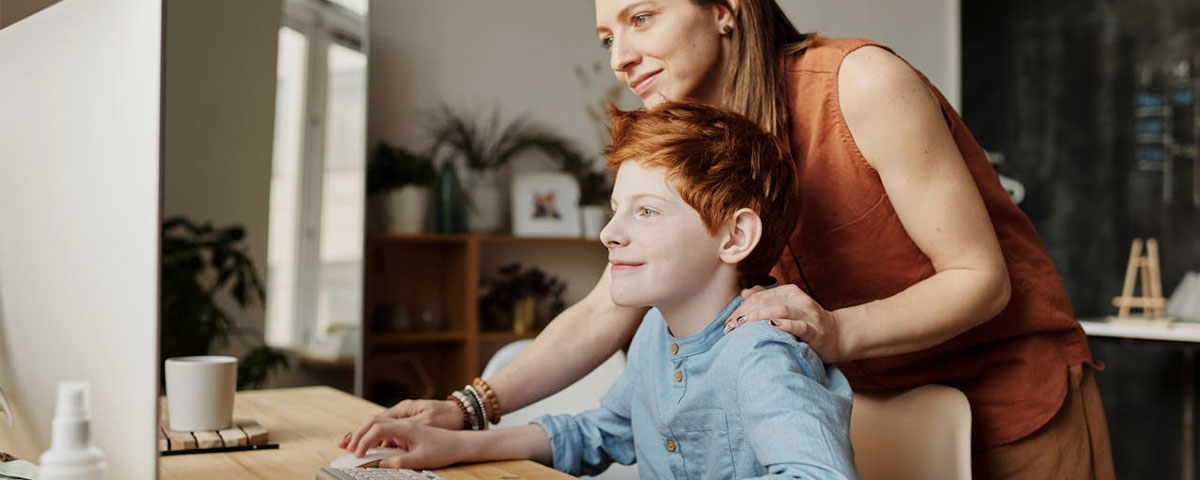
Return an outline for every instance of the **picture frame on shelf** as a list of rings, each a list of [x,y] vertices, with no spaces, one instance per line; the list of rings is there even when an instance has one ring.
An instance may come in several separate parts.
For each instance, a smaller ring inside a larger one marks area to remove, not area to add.
[[[579,186],[571,175],[558,172],[539,172],[516,172],[512,178],[511,201],[513,220],[513,235],[518,236],[577,237],[582,233],[578,205],[580,196]]]

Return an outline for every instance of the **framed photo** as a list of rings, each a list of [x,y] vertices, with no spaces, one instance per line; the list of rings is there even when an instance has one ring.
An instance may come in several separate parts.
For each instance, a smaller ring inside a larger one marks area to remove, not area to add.
[[[568,174],[557,172],[520,172],[513,175],[511,195],[513,222],[513,234],[519,236],[541,236],[574,237],[580,236],[581,226],[578,206],[580,194],[576,180]]]

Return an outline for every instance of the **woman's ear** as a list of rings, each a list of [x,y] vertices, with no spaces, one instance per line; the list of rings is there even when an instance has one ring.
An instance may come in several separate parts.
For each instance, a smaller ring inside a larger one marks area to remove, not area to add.
[[[716,24],[718,29],[723,34],[727,34],[737,27],[736,14],[739,11],[741,0],[727,0],[728,7],[719,3],[713,5],[716,17]]]
[[[719,256],[723,262],[735,265],[739,263],[751,254],[759,242],[762,234],[762,221],[758,214],[747,208],[743,208],[735,212],[731,220],[727,225],[721,239]]]

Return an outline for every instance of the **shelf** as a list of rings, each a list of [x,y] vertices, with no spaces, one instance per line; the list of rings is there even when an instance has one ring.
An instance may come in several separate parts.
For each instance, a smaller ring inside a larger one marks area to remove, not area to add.
[[[393,333],[381,334],[377,333],[369,335],[366,340],[370,343],[378,345],[387,344],[406,344],[429,343],[449,343],[464,342],[467,338],[467,334],[462,332],[421,332],[417,333]]]
[[[486,331],[479,334],[479,340],[482,342],[501,342],[508,343],[519,340],[536,338],[539,332],[519,333],[508,331],[488,332]]]
[[[577,244],[584,245],[593,244],[598,247],[603,246],[598,238],[582,237],[547,237],[525,236],[499,235],[484,235],[476,237],[482,242],[487,243],[515,243],[519,244],[542,243]]]
[[[377,242],[399,242],[422,243],[445,243],[449,244],[458,243],[464,243],[472,236],[464,234],[453,234],[443,235],[421,234],[381,233],[374,233],[367,236],[369,240]]]
[[[364,398],[388,405],[405,398],[441,397],[478,375],[497,351],[513,341],[536,338],[537,332],[517,334],[511,331],[483,331],[479,311],[480,288],[485,278],[502,267],[514,263],[539,265],[547,274],[589,282],[600,276],[607,261],[607,251],[597,238],[464,234],[445,235],[423,234],[376,233],[367,235],[365,244],[363,318],[371,319],[362,337],[363,367],[362,380]],[[445,331],[397,332],[388,328],[396,317],[387,310],[403,306],[414,320],[424,311],[435,313]],[[389,333],[372,333],[377,327]],[[584,291],[570,298],[582,298]]]
[[[452,244],[465,243],[473,239],[483,243],[534,244],[575,244],[584,245],[593,244],[597,246],[602,246],[598,238],[584,237],[519,236],[495,234],[410,234],[388,233],[369,234],[369,239],[374,242],[386,242],[431,243]]]
[[[355,358],[352,356],[331,359],[306,353],[297,354],[297,360],[301,365],[318,370],[337,370],[341,371],[348,370],[352,370],[355,366]]]

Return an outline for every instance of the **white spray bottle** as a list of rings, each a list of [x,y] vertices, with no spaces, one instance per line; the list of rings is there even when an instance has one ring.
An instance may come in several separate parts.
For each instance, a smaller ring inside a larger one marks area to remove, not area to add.
[[[103,480],[106,476],[106,465],[102,452],[90,444],[90,385],[85,382],[59,382],[56,408],[52,426],[51,448],[43,453],[40,458],[40,480]]]

